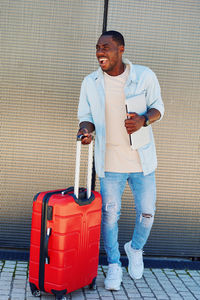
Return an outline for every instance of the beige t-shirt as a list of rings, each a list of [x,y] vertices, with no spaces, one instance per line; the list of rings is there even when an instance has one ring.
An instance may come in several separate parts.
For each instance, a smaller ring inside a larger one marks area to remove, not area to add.
[[[129,74],[129,67],[127,64],[125,71],[121,74],[117,76],[111,76],[104,72],[105,94],[105,109],[106,131],[106,144],[105,167],[105,171],[114,172],[130,173],[131,172],[142,172],[142,168],[137,150],[131,149],[130,145],[129,136],[124,125],[124,122],[126,118],[125,99],[124,86]]]

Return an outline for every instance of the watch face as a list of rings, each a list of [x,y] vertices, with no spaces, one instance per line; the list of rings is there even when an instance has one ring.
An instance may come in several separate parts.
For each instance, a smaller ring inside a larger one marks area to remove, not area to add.
[[[149,119],[147,119],[146,121],[146,125],[147,127],[150,123]]]
[[[145,115],[145,122],[144,127],[148,127],[146,126],[150,125],[150,122],[147,115],[145,113],[144,117]]]

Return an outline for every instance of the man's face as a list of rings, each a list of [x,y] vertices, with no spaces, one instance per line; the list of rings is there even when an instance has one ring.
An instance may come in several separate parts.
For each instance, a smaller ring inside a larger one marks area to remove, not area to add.
[[[98,41],[96,47],[96,56],[100,66],[102,70],[112,76],[114,76],[118,75],[119,66],[121,66],[122,62],[122,55],[124,51],[124,47],[123,45],[119,45],[117,42],[112,39],[112,36],[101,36]]]

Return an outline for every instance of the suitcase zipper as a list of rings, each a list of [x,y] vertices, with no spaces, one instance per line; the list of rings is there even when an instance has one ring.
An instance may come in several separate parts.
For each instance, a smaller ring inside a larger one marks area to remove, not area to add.
[[[48,256],[48,249],[46,249],[46,245],[47,241],[46,237],[46,233],[50,234],[49,230],[47,233],[47,209],[49,200],[52,195],[61,193],[64,190],[59,190],[61,191],[56,191],[48,193],[43,197],[42,205],[41,224],[41,231],[40,250],[40,254],[39,273],[39,286],[40,290],[45,292],[44,285],[45,269],[45,265],[48,261],[49,263]]]

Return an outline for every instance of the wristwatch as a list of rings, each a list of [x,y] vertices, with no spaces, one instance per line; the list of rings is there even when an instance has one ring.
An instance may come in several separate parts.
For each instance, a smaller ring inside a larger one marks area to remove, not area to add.
[[[149,125],[150,125],[150,121],[147,114],[142,115],[145,117],[145,122],[143,126],[146,127]]]

